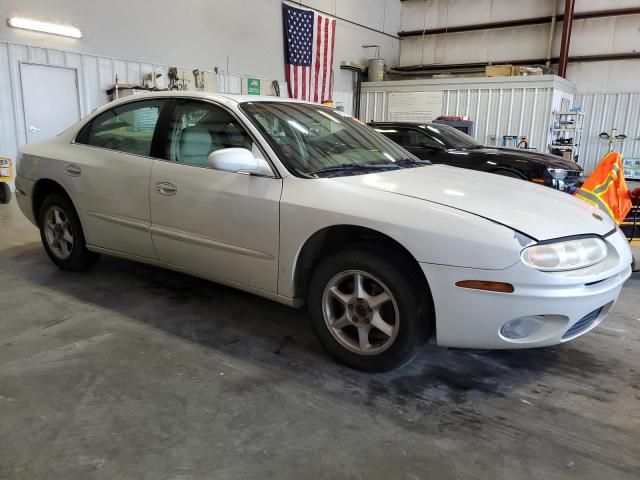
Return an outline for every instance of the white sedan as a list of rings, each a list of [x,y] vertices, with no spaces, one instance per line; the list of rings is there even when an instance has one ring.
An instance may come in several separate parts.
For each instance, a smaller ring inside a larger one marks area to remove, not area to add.
[[[334,110],[320,106],[272,98],[166,92],[130,97],[105,106],[52,140],[24,148],[18,165],[17,198],[23,213],[40,229],[44,247],[52,261],[64,270],[86,270],[104,253],[176,270],[232,286],[295,307],[307,305],[313,329],[328,352],[343,363],[362,370],[379,371],[405,364],[429,337],[441,346],[489,349],[540,347],[569,341],[595,327],[611,309],[631,271],[631,253],[624,235],[604,213],[573,197],[518,180],[421,161],[370,128]]]

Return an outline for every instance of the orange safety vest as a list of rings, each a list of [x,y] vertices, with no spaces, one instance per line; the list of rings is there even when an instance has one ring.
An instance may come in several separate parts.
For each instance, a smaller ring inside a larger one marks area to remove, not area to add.
[[[622,155],[618,152],[611,152],[603,157],[598,166],[581,187],[575,194],[575,196],[584,200],[599,208],[609,215],[617,224],[621,223],[632,208],[632,204],[628,188],[625,181],[623,169]]]

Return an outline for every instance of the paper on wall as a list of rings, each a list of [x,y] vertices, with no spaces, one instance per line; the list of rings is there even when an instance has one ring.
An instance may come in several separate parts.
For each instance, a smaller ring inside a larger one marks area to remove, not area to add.
[[[394,92],[389,94],[388,105],[388,121],[403,121],[430,122],[442,115],[443,99],[443,95],[441,91],[424,91],[420,92]]]

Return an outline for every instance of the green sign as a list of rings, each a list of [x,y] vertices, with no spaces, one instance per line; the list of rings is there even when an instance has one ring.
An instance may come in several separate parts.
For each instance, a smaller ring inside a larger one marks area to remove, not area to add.
[[[260,95],[261,93],[261,81],[260,79],[252,78],[248,78],[247,81],[247,90],[249,95]]]

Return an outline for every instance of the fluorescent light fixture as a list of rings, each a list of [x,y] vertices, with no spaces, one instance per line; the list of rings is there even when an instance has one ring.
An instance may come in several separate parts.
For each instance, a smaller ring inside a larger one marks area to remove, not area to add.
[[[16,17],[8,19],[8,25],[12,27],[17,28],[41,32],[57,35],[75,38],[82,38],[82,33],[78,28],[71,26],[39,21],[31,19]]]

